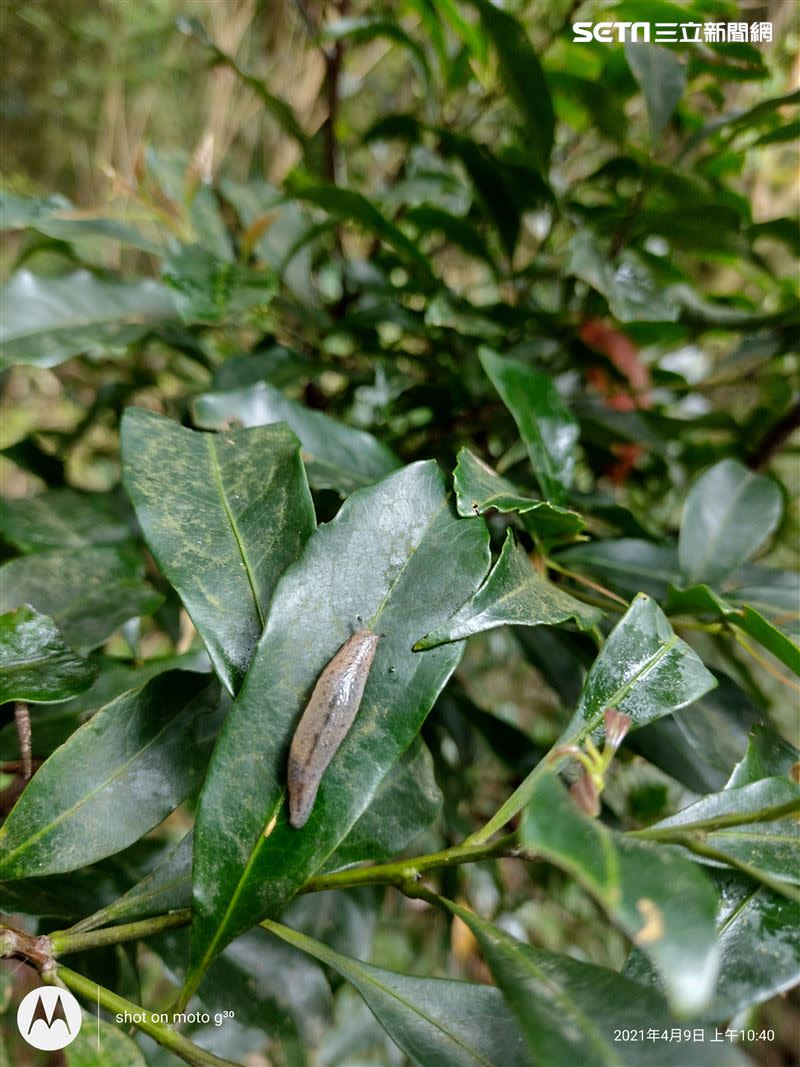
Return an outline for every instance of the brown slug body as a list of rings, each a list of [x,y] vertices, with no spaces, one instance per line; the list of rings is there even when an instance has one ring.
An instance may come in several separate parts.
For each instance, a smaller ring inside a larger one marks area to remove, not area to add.
[[[347,733],[358,711],[379,639],[378,635],[367,629],[360,629],[350,637],[329,662],[320,675],[292,739],[288,762],[289,823],[297,829],[306,823],[314,804],[322,776]]]

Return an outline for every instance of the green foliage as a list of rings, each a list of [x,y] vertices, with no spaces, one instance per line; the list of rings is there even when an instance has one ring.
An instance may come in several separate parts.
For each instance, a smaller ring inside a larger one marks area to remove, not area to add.
[[[798,302],[793,265],[800,243],[787,192],[800,95],[782,89],[792,56],[750,44],[572,43],[570,3],[415,0],[374,9],[357,2],[325,22],[312,4],[243,7],[239,44],[224,6],[154,0],[76,19],[75,38],[139,49],[138,72],[118,74],[133,95],[189,69],[197,92],[177,109],[185,129],[154,113],[151,144],[130,152],[104,208],[65,177],[58,190],[14,178],[0,201],[9,268],[0,303],[4,403],[0,591],[0,907],[14,917],[0,935],[3,953],[28,959],[105,1013],[99,1034],[68,1047],[68,1064],[231,1064],[261,1057],[280,1065],[685,1065],[745,1063],[744,1050],[710,1040],[711,1027],[772,1019],[768,1000],[800,982],[797,703],[800,621],[797,551]],[[326,663],[360,626],[381,635],[356,719],[326,770],[307,825],[288,824],[286,758],[297,723]],[[735,19],[734,0],[684,3],[587,5],[586,19],[700,21]],[[223,1014],[224,1024],[167,1025],[148,1013],[166,1002]],[[614,1032],[688,1032],[704,1039],[620,1041]],[[70,101],[110,75],[76,70]],[[132,1037],[108,1020],[121,1010],[144,1012]],[[55,26],[43,8],[22,20],[41,39]],[[298,67],[297,86],[272,74],[288,53]],[[230,90],[225,121],[210,105]]]

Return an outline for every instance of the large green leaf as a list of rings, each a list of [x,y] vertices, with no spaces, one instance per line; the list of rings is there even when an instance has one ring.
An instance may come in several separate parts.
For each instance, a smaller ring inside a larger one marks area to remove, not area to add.
[[[484,369],[504,403],[511,413],[527,446],[531,461],[545,497],[560,505],[572,480],[575,461],[575,447],[578,436],[578,425],[557,390],[552,378],[517,360],[501,357],[489,349],[481,348],[479,355]]]
[[[412,742],[432,704],[460,659],[462,648],[454,644],[420,654],[410,652],[416,635],[441,623],[477,589],[489,565],[487,533],[483,520],[456,519],[448,505],[440,472],[433,463],[417,463],[348,498],[333,521],[318,528],[297,564],[290,568],[278,585],[265,629],[243,687],[217,745],[201,797],[195,833],[194,961],[190,989],[213,957],[230,939],[264,915],[275,915],[298,887],[327,860],[371,801],[386,774]],[[323,778],[315,806],[303,831],[289,827],[285,802],[286,754],[296,723],[320,672],[358,624],[357,616],[382,636],[357,718]]]
[[[648,760],[696,793],[716,792],[722,789],[747,746],[748,733],[760,716],[759,708],[729,677],[717,672],[718,686],[688,707],[660,719],[637,732],[631,746],[643,754]]]
[[[159,657],[140,664],[134,664],[95,654],[90,661],[96,672],[93,682],[80,693],[56,705],[33,704],[31,708],[33,757],[40,758],[48,756],[97,710],[125,692],[139,687],[156,675],[171,670],[183,670],[207,674],[212,670],[206,652],[199,650],[184,654]],[[9,723],[0,730],[0,760],[17,758],[18,740],[14,723]]]
[[[642,832],[648,839],[671,840],[673,830],[684,831],[702,831],[704,836],[717,830],[755,823],[762,823],[800,812],[800,786],[786,777],[767,777],[746,785],[726,789],[718,793],[709,794],[673,815],[661,820]]]
[[[260,426],[281,421],[288,424],[300,440],[309,481],[315,489],[333,488],[344,494],[377,481],[399,465],[399,461],[390,450],[370,434],[349,426],[286,397],[277,389],[265,382],[260,382],[246,388],[203,394],[195,399],[193,406],[194,419],[197,425],[208,429],[223,430],[233,425]]]
[[[431,753],[418,736],[381,782],[371,803],[324,866],[324,870],[332,870],[366,860],[378,861],[400,853],[416,837],[431,824],[442,806],[442,795],[435,778]]]
[[[713,886],[698,866],[667,849],[617,833],[583,815],[554,774],[546,774],[538,779],[520,830],[522,842],[539,856],[566,870],[595,898],[612,920],[646,953],[662,977],[670,1004],[679,1013],[697,1012],[706,1007],[714,991],[718,963],[714,932],[716,896]]]
[[[717,937],[720,954],[720,970],[715,996],[704,1016],[716,1023],[725,1023],[757,1005],[795,986],[800,980],[800,939],[796,936],[800,923],[800,902],[771,891],[739,873],[718,871],[713,873],[720,895],[717,917]],[[635,950],[627,958],[623,973],[636,981],[659,987],[661,983],[650,962],[640,951]]]
[[[625,55],[632,71],[643,91],[647,105],[652,143],[656,144],[683,94],[687,76],[687,65],[671,50],[648,43],[632,42],[625,43]]]
[[[694,484],[687,495],[679,537],[679,562],[685,584],[715,583],[729,575],[756,552],[779,524],[783,508],[780,489],[772,479],[752,472],[733,459],[726,459],[706,471]]]
[[[497,988],[438,978],[420,978],[378,968],[335,952],[327,946],[283,925],[268,921],[263,924],[267,930],[334,969],[357,989],[385,1030],[406,1054],[421,1067],[532,1067],[523,1037]]]
[[[29,363],[44,367],[51,367],[81,353],[105,355],[121,351],[156,325],[176,317],[174,303],[167,289],[151,279],[129,283],[104,281],[84,270],[58,277],[37,276],[26,270],[16,273],[0,293],[0,342],[3,364]]]
[[[706,1047],[712,1035],[706,1030],[698,1040],[695,1031],[679,1030],[680,1042],[659,1035],[672,1031],[675,1021],[662,995],[606,969],[581,960],[555,954],[520,941],[465,908],[448,901],[442,902],[471,929],[489,966],[528,1041],[537,1063],[544,1067],[573,1063],[586,1067],[734,1067],[746,1067],[747,1059],[728,1045]],[[653,1030],[659,1034],[657,1040],[620,1041],[618,1031],[636,1034]]]
[[[171,671],[122,696],[100,711],[45,762],[28,785],[0,831],[0,879],[29,877],[74,870],[126,848],[159,823],[199,785],[223,709],[217,686],[201,675]]]
[[[84,547],[72,549],[53,550],[11,560],[0,569],[0,611],[7,612],[24,603],[51,617],[69,645],[81,651],[87,651],[101,644],[124,623],[138,616],[152,614],[164,598],[141,578],[142,562],[133,555],[113,547]]]
[[[0,616],[0,704],[13,700],[53,703],[66,700],[90,687],[97,672],[97,665],[86,661],[66,645],[52,619],[35,611],[26,604],[14,611]]]
[[[123,479],[150,549],[166,577],[177,590],[204,641],[222,682],[231,693],[237,692],[266,618],[270,598],[280,575],[298,555],[315,525],[314,512],[299,453],[299,443],[287,426],[279,425],[214,434],[197,433],[144,409],[128,409],[122,421]]]
[[[581,629],[589,629],[601,619],[602,613],[578,600],[539,574],[522,548],[516,545],[512,531],[508,530],[500,557],[480,590],[445,623],[416,642],[414,651],[432,648],[444,643],[458,640],[503,625],[531,626],[544,625],[551,626],[572,621]]]
[[[727,1020],[788,989],[800,982],[800,939],[796,936],[800,925],[800,901],[792,900],[759,886],[742,875],[726,875],[719,879],[721,900],[717,920],[721,958],[720,975],[716,995],[709,1011],[709,1017],[716,1021]]]
[[[609,636],[586,679],[573,717],[563,735],[572,741],[583,739],[601,726],[605,709],[612,706],[631,717],[634,729],[691,703],[716,685],[716,681],[691,647],[674,633],[666,617],[654,600],[645,594],[639,594]]]
[[[262,1053],[268,1036],[269,1062],[285,1067],[309,1067],[308,1049],[317,1045],[320,1033],[331,1024],[331,990],[323,970],[315,960],[256,927],[230,945],[215,961],[210,969],[200,997],[189,1010],[222,1015],[225,1046],[219,1050],[237,1057],[237,1062],[247,1063],[247,1052]],[[188,954],[188,930],[173,930],[152,942],[153,949],[166,964],[170,978],[183,978]],[[230,1026],[251,1028],[251,1040],[241,1048],[231,1047]],[[202,1031],[190,1031],[187,1035],[200,1042]]]
[[[69,548],[87,545],[106,545],[120,543],[132,538],[134,531],[125,514],[124,503],[116,494],[88,494],[65,488],[50,490],[33,497],[5,501],[0,518],[0,533],[5,540],[23,552],[35,552],[50,548]]]
[[[498,474],[468,449],[463,447],[459,452],[453,478],[459,514],[466,516],[485,513],[493,509],[503,513],[519,513],[527,529],[537,537],[546,542],[569,540],[581,532],[585,524],[583,518],[576,512],[542,500],[537,500],[520,494],[513,484]]]
[[[524,129],[526,147],[537,167],[546,173],[554,140],[555,120],[549,91],[539,60],[521,23],[510,14],[493,5],[489,0],[469,0],[479,11],[483,28],[494,45],[498,55],[500,76],[507,93],[519,113]]]

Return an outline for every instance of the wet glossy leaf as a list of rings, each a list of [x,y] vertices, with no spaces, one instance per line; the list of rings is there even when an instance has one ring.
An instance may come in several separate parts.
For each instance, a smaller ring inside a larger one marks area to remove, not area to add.
[[[309,481],[315,489],[333,488],[344,494],[377,481],[399,465],[399,461],[390,450],[369,433],[354,428],[287,398],[277,389],[264,382],[260,382],[246,388],[202,395],[195,400],[193,410],[196,424],[202,428],[219,430],[238,425],[253,427],[282,421],[288,424],[300,440]]]
[[[509,13],[495,6],[488,0],[469,0],[480,13],[482,26],[497,51],[500,76],[508,96],[518,111],[523,124],[525,145],[537,167],[546,173],[554,140],[554,115],[549,90],[539,60],[521,23]]]
[[[263,925],[272,933],[331,967],[356,988],[386,1031],[405,1053],[422,1067],[532,1067],[524,1039],[497,988],[438,978],[419,978],[378,968],[335,952],[323,944],[278,923],[267,922]]]
[[[0,704],[13,700],[51,703],[64,701],[88,688],[97,673],[97,666],[79,656],[66,645],[52,620],[25,605],[0,617]]]
[[[44,367],[51,367],[82,353],[107,355],[119,352],[158,324],[174,319],[176,314],[172,297],[164,287],[152,280],[128,283],[103,281],[86,271],[55,277],[36,276],[25,269],[13,276],[0,294],[0,342],[3,352],[3,364],[29,363]]]
[[[299,442],[284,424],[212,435],[188,430],[168,419],[141,409],[128,409],[122,423],[123,480],[153,556],[182,599],[207,648],[222,682],[231,693],[237,692],[265,620],[270,599],[280,574],[297,556],[315,525],[313,508],[299,454]]]
[[[670,1031],[676,1021],[662,995],[608,970],[580,960],[556,954],[520,941],[461,906],[445,900],[444,904],[470,928],[494,977],[512,1009],[538,1064],[556,1065],[574,1063],[584,1067],[706,1067],[712,1063],[719,1067],[745,1067],[746,1058],[728,1046],[709,1046],[710,1032],[705,1032],[702,1041],[674,1043],[663,1041],[620,1041],[615,1038],[617,1031]]]
[[[572,621],[580,629],[589,629],[601,619],[602,613],[578,600],[539,574],[522,548],[516,545],[512,533],[509,529],[500,557],[480,590],[447,622],[415,643],[413,648],[417,651],[464,638],[503,625],[550,626]]]
[[[126,513],[124,501],[115,494],[88,494],[69,489],[53,489],[33,497],[5,501],[0,519],[0,533],[5,540],[22,552],[35,552],[50,548],[69,548],[87,545],[112,545],[132,539],[134,531]]]
[[[521,838],[527,847],[569,873],[595,898],[612,920],[646,953],[663,978],[671,1006],[679,1013],[697,1012],[706,1007],[714,991],[718,963],[714,935],[716,895],[712,884],[697,865],[663,848],[615,832],[581,813],[557,778],[552,773],[539,778],[521,827]]]
[[[633,73],[642,88],[647,105],[652,143],[655,145],[679,102],[686,84],[687,67],[672,50],[646,43],[628,41],[625,45],[625,55]]]
[[[459,514],[466,516],[485,513],[493,509],[503,513],[519,513],[527,529],[545,542],[573,539],[585,526],[582,516],[576,512],[542,500],[536,500],[520,494],[513,484],[498,474],[468,449],[464,448],[459,451],[457,464],[453,477]]]
[[[304,880],[321,867],[370,804],[386,774],[412,742],[432,704],[460,659],[461,647],[454,645],[415,655],[410,648],[417,634],[440,623],[478,587],[488,567],[487,531],[482,521],[455,518],[447,503],[441,474],[432,462],[411,465],[348,498],[333,521],[317,528],[299,561],[278,584],[267,623],[242,690],[218,744],[201,797],[195,833],[195,900],[193,981],[197,981],[217,950],[262,915],[276,914]],[[299,716],[322,669],[358,625],[358,616],[382,636],[357,718],[324,776],[311,817],[302,831],[288,826],[285,795],[287,749]]]
[[[388,773],[380,784],[371,803],[324,866],[323,870],[332,870],[365,860],[379,861],[400,853],[434,820],[442,805],[442,795],[435,778],[431,754],[419,736]]]
[[[585,681],[574,716],[564,732],[565,739],[582,739],[600,727],[606,707],[615,707],[633,719],[633,728],[642,726],[693,702],[716,685],[716,681],[691,647],[674,633],[665,615],[654,601],[645,594],[639,594],[609,636]]]
[[[716,993],[704,1016],[715,1023],[724,1024],[739,1014],[791,988],[800,981],[800,942],[796,935],[800,919],[800,902],[771,891],[738,872],[717,871],[712,873],[720,895],[716,921],[720,963]],[[628,956],[623,973],[638,982],[660,988],[662,983],[649,961],[638,949]]]
[[[711,793],[689,806],[649,827],[646,833],[651,837],[657,835],[666,839],[670,828],[711,831],[724,827],[771,820],[800,811],[800,787],[787,777],[768,777],[746,785],[728,788],[718,793]]]
[[[727,675],[717,673],[718,687],[707,693],[689,707],[662,718],[636,733],[631,746],[661,769],[696,793],[716,792],[722,789],[747,746],[749,731],[761,714],[758,707]]]
[[[726,459],[709,469],[694,483],[687,496],[681,526],[679,544],[679,561],[685,584],[715,583],[729,575],[756,553],[779,523],[783,508],[780,489],[772,479],[752,472],[733,459]]]
[[[726,875],[719,879],[721,898],[717,921],[721,958],[720,975],[716,995],[709,1011],[711,1019],[721,1021],[735,1017],[738,1013],[792,987],[800,981],[800,940],[796,935],[800,922],[800,901],[788,899],[756,884],[740,875]]]
[[[484,347],[480,352],[481,364],[504,403],[511,413],[527,446],[532,464],[545,496],[557,504],[561,503],[572,480],[575,460],[575,447],[578,436],[578,424],[558,393],[552,378],[516,360],[502,357]]]
[[[155,678],[142,688],[123,695],[96,714],[40,767],[0,831],[0,878],[21,878],[73,870],[128,847],[160,822],[198,786],[223,712],[217,687],[201,675],[175,671]]]
[[[0,568],[0,611],[5,612],[26,604],[51,617],[68,644],[80,651],[88,651],[101,644],[124,623],[139,616],[153,614],[164,598],[141,578],[142,564],[137,557],[112,547],[84,547],[75,549],[53,550],[14,559]]]

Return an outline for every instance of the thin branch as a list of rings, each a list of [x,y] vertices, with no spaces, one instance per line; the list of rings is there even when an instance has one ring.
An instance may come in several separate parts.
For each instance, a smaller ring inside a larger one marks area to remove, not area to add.
[[[134,1026],[193,1067],[241,1067],[232,1061],[217,1056],[201,1048],[171,1028],[170,1024],[161,1022],[161,1013],[152,1013],[139,1005],[125,999],[76,972],[57,964],[56,976],[66,987],[81,996],[93,1006],[98,1004],[113,1015],[128,1015]]]
[[[754,470],[763,470],[781,449],[795,431],[800,429],[800,399],[798,399],[790,409],[770,428],[761,440],[754,447],[747,461],[747,465]]]

